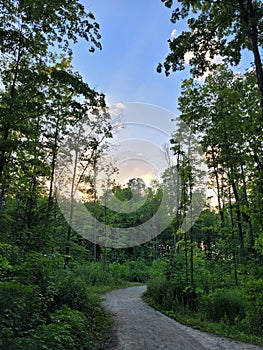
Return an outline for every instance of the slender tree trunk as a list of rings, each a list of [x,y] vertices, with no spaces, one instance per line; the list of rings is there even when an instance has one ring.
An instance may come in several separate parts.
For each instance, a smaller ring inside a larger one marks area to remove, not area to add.
[[[193,229],[193,213],[192,194],[192,185],[190,182],[190,283],[191,287],[190,294],[191,292],[190,299],[190,308],[192,311],[195,310],[195,294],[194,275],[194,248]]]
[[[233,248],[232,252],[233,252],[234,273],[235,285],[238,286],[238,280],[237,263],[236,251],[235,238],[234,227],[233,210],[231,197],[231,193],[230,186],[229,187],[229,207],[231,223],[232,238]]]
[[[186,186],[184,183],[183,192],[183,198],[184,202],[183,205],[184,209],[183,212],[184,229],[184,235],[183,233],[184,241],[184,247],[185,265],[185,274],[186,286],[190,285],[189,284],[189,274],[188,257],[188,248],[187,239],[186,224],[187,224],[185,219],[186,213]],[[187,299],[187,305],[188,303],[188,297]]]
[[[70,246],[71,232],[72,228],[71,227],[73,218],[74,210],[74,201],[75,187],[76,183],[75,182],[77,174],[78,155],[79,153],[78,149],[78,145],[77,144],[77,149],[75,149],[75,155],[74,164],[73,175],[71,184],[70,203],[70,216],[68,225],[67,236],[66,254],[65,261],[65,266],[67,266],[69,262],[70,258],[69,256],[70,250]]]
[[[180,219],[179,210],[180,201],[179,196],[180,193],[179,189],[181,185],[180,182],[180,177],[179,173],[180,167],[180,152],[178,152],[177,157],[177,162],[176,167],[177,171],[176,182],[177,186],[176,199],[176,232],[179,226],[179,217]],[[179,254],[181,250],[180,244],[177,244],[176,247],[176,253]],[[181,240],[181,236],[179,234],[177,237],[175,232],[176,243],[180,241]]]
[[[251,44],[254,57],[254,61],[256,69],[257,81],[260,93],[261,101],[261,107],[263,111],[263,73],[261,57],[260,55],[259,48],[258,35],[259,37],[258,28],[256,24],[256,15],[254,6],[252,0],[247,0],[247,4],[248,16],[245,17],[245,20],[248,27],[248,33],[247,33],[250,44]]]
[[[104,271],[108,271],[107,255],[107,248],[105,247],[103,247],[103,269]]]
[[[250,215],[246,213],[246,218],[248,223],[249,229],[249,234],[250,240],[249,245],[249,249],[256,259],[257,256],[255,248],[255,242],[251,217]],[[250,207],[247,194],[247,189],[246,178],[243,164],[241,162],[241,173],[243,185],[243,191],[244,201],[248,209]]]
[[[32,219],[33,209],[35,202],[35,196],[37,185],[37,180],[35,176],[33,176],[32,181],[30,193],[30,196],[28,200],[28,206],[27,204],[28,209],[27,218],[27,228],[30,229],[31,229],[32,223]]]
[[[190,185],[190,284],[192,288],[194,285],[194,260],[193,247],[194,243],[193,236],[193,226],[192,228],[193,222],[193,214],[192,195],[192,185]]]
[[[220,216],[221,228],[223,229],[225,225],[224,211],[222,207],[221,200],[221,194],[219,178],[219,174],[218,163],[216,159],[215,150],[213,146],[212,147],[212,156],[214,172],[215,177],[216,181],[217,196],[218,208]],[[222,236],[224,239],[224,233],[222,229]]]
[[[244,240],[242,224],[242,220],[240,208],[240,200],[238,190],[235,182],[232,178],[231,180],[231,184],[233,191],[235,199],[237,222],[238,231],[239,235],[240,246],[241,256],[244,256]],[[229,176],[232,177],[232,175]]]
[[[11,126],[9,120],[7,120],[7,122],[4,128],[3,138],[3,142],[4,146],[0,154],[0,182],[1,186],[0,193],[0,209],[2,205],[3,205],[5,193],[5,184],[4,177],[3,175],[6,162],[6,155],[7,151],[5,145],[9,138],[10,130]],[[19,70],[19,66],[22,54],[22,49],[20,48],[19,47],[18,51],[15,68],[14,75],[10,91],[10,94],[11,100],[14,99],[15,93],[15,89],[18,77]],[[11,106],[10,105],[9,111],[11,117],[13,114],[13,110]]]
[[[58,116],[56,123],[55,135],[54,140],[54,144],[52,150],[51,172],[50,184],[49,189],[48,203],[47,208],[47,217],[48,217],[51,210],[53,198],[54,176],[55,178],[55,169],[57,157],[58,145],[59,126],[59,118]]]

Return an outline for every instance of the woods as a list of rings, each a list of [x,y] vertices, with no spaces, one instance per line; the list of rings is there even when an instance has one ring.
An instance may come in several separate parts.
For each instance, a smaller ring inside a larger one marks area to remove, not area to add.
[[[74,67],[74,44],[86,44],[90,54],[102,49],[100,27],[92,13],[79,1],[0,1],[0,283],[0,348],[7,350],[103,349],[112,321],[101,305],[100,293],[139,282],[149,285],[144,299],[156,308],[180,321],[218,334],[261,345],[263,341],[263,127],[262,110],[263,101],[262,44],[262,3],[256,0],[238,1],[178,1],[178,8],[174,8],[173,1],[162,1],[172,12],[172,24],[187,20],[188,29],[169,41],[169,53],[164,62],[157,67],[158,72],[164,71],[168,75],[187,66],[186,54],[191,52],[190,76],[182,81],[178,106],[179,116],[175,122],[169,145],[163,148],[168,167],[147,185],[142,177],[132,177],[125,183],[117,183],[113,178],[119,167],[114,163],[100,163],[101,158],[109,151],[116,126],[109,113],[105,95],[91,87]],[[82,235],[74,229],[75,194],[77,190],[84,196],[83,206],[102,226],[85,223],[86,234]],[[245,49],[252,52],[254,63],[243,72],[236,72],[232,66],[239,63]],[[60,189],[69,191],[70,209],[68,217],[59,202]],[[102,186],[103,193],[97,193],[98,173],[106,174],[107,181]],[[103,244],[87,239],[92,236],[104,236]],[[61,172],[68,170],[70,174],[67,183],[62,181]],[[114,229],[118,229],[118,246],[114,248]],[[224,59],[217,65],[213,59],[219,55]],[[124,235],[134,232],[133,240]],[[142,226],[144,240],[138,235]],[[82,129],[84,121],[89,133]],[[81,125],[78,136],[74,131]],[[65,168],[66,163],[76,166]],[[129,240],[136,244],[128,245]]]
[[[259,91],[256,85],[256,78],[253,70],[243,75],[236,75],[222,64],[200,84],[192,79],[184,81],[182,85],[182,94],[179,101],[182,119],[191,125],[193,130],[198,133],[203,148],[206,152],[210,185],[216,195],[216,202],[210,202],[186,237],[177,243],[185,252],[170,254],[165,260],[166,266],[161,275],[154,276],[150,283],[148,292],[153,302],[176,316],[180,307],[192,310],[205,319],[236,325],[240,332],[247,332],[258,336],[262,335],[261,291],[262,285],[262,189],[261,176],[262,176],[260,155],[262,151],[262,129]],[[191,188],[188,184],[187,191],[189,197]]]

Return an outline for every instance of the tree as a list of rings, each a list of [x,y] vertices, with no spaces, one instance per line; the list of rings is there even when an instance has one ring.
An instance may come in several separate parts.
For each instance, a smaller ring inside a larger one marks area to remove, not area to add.
[[[240,61],[243,49],[251,50],[253,54],[257,78],[257,82],[261,97],[261,106],[263,110],[263,75],[262,62],[259,49],[263,42],[262,30],[263,28],[263,9],[261,1],[257,0],[238,0],[234,1],[224,0],[220,1],[216,0],[179,0],[180,7],[175,8],[172,13],[171,20],[173,24],[180,20],[186,19],[190,30],[184,31],[176,38],[169,40],[170,52],[166,58],[164,64],[159,64],[157,70],[160,72],[163,66],[167,75],[172,71],[183,70],[186,64],[185,57],[185,53],[193,53],[193,57],[190,59],[191,71],[194,76],[199,76],[212,67],[212,61],[216,55],[220,55],[227,62],[233,65],[237,65]],[[162,0],[168,8],[173,8],[173,0]]]
[[[260,98],[253,73],[249,72],[244,75],[236,75],[224,66],[218,66],[214,72],[205,79],[204,83],[198,83],[191,79],[184,81],[182,95],[179,100],[182,119],[187,123],[192,123],[195,132],[202,135],[202,145],[207,155],[207,160],[210,171],[210,177],[213,181],[218,198],[218,208],[221,218],[221,230],[223,240],[227,230],[225,216],[229,214],[231,221],[231,228],[234,240],[234,233],[237,231],[241,256],[245,255],[246,249],[254,254],[255,250],[254,244],[257,230],[255,225],[256,221],[254,214],[255,210],[251,206],[251,200],[257,200],[262,197],[261,185],[257,187],[257,194],[250,190],[255,183],[259,184],[262,178],[260,168],[262,164],[261,159],[262,132],[261,128]]]
[[[69,2],[58,1],[51,4],[47,1],[42,0],[37,2],[22,0],[18,1],[12,0],[7,2],[0,0],[0,16],[0,79],[3,86],[1,93],[0,144],[0,206],[3,202],[9,179],[9,168],[12,163],[16,163],[14,156],[24,139],[32,139],[32,133],[40,131],[42,124],[40,119],[41,113],[48,98],[46,93],[49,76],[50,65],[61,60],[59,52],[69,57],[73,55],[70,46],[70,42],[76,43],[80,38],[91,42],[90,50],[94,51],[96,47],[100,48],[100,35],[98,31],[99,26],[95,21],[93,14],[86,12],[84,6],[77,0]],[[39,125],[39,131],[32,125]],[[64,69],[64,78],[67,74]],[[68,76],[71,82],[73,77]]]

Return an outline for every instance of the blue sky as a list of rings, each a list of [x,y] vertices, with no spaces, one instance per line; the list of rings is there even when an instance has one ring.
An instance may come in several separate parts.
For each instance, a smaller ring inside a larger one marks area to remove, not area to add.
[[[186,77],[186,73],[178,73],[167,78],[162,74],[156,73],[156,67],[168,52],[168,45],[167,40],[175,26],[169,21],[170,11],[158,0],[96,0],[87,2],[87,8],[94,13],[101,27],[103,51],[92,54],[88,54],[88,49],[81,43],[74,49],[75,57],[73,63],[75,67],[84,77],[90,86],[105,93],[109,104],[121,102],[142,102],[156,104],[175,113],[182,78]]]
[[[101,28],[103,50],[92,54],[88,53],[88,46],[81,42],[74,49],[74,57],[73,65],[83,76],[90,86],[106,94],[107,102],[111,104],[122,102],[142,102],[154,104],[167,109],[172,112],[177,113],[177,101],[180,91],[182,79],[189,77],[187,68],[184,72],[176,72],[168,77],[155,71],[158,63],[163,61],[168,52],[168,45],[167,41],[175,28],[178,34],[187,28],[181,21],[176,24],[169,22],[171,11],[159,0],[82,0],[89,11],[93,12]],[[242,70],[249,67],[246,55],[237,70]]]

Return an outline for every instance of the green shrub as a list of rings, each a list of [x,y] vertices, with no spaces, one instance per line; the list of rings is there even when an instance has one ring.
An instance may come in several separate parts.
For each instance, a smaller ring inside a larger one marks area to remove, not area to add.
[[[75,265],[73,269],[73,273],[77,276],[84,280],[87,285],[92,286],[103,286],[107,285],[112,286],[120,284],[120,280],[116,277],[116,279],[110,272],[106,271],[103,270],[103,268],[102,264],[98,263],[86,263],[88,264],[79,265]]]
[[[44,302],[38,287],[33,285],[24,285],[17,282],[1,282],[0,287],[0,349],[9,349],[10,340],[23,334],[38,326],[38,325],[44,321],[43,314],[43,304]]]
[[[173,310],[179,306],[186,306],[189,298],[191,289],[190,288],[186,288],[185,285],[175,280],[171,280],[173,281],[170,281],[167,288],[167,292],[165,308],[169,310]]]
[[[38,327],[33,335],[30,350],[63,350],[88,349],[92,339],[92,333],[88,327],[89,323],[85,315],[79,311],[73,310],[66,306],[64,306],[51,315],[51,323]]]
[[[78,275],[77,277],[70,271],[58,271],[53,277],[52,288],[53,298],[41,295],[39,286],[26,285],[8,282],[0,283],[0,327],[0,349],[11,350],[60,350],[90,349],[95,344],[103,342],[104,333],[108,330],[111,321],[108,315],[101,305],[100,298],[98,295],[91,293],[85,282]]]
[[[168,261],[164,259],[160,259],[153,261],[153,262],[150,268],[151,275],[152,277],[157,275],[160,276],[165,275],[166,272],[168,267]]]
[[[71,308],[88,314],[92,317],[93,315],[95,306],[98,304],[98,301],[94,295],[89,293],[88,290],[87,285],[84,280],[79,277],[75,277],[72,273],[67,275],[65,272],[64,276],[63,281],[60,281],[56,286],[56,295],[53,300],[52,304],[56,309],[61,308],[64,304]]]
[[[263,334],[263,281],[262,279],[259,279],[255,280],[251,280],[247,282],[245,286],[245,290],[247,298],[249,301],[249,306],[247,314],[247,318],[246,320],[248,331],[256,335]]]
[[[149,266],[145,264],[145,262],[141,259],[137,259],[139,260],[133,261],[128,260],[125,264],[127,267],[128,273],[129,271],[127,278],[128,281],[133,282],[145,283],[150,277]]]
[[[219,290],[202,297],[199,301],[199,310],[204,314],[207,319],[215,322],[219,322],[223,320],[228,323],[233,325],[234,324],[245,318],[246,301],[242,294],[238,290],[234,289],[232,290]]]
[[[104,328],[107,327],[109,320],[108,316],[105,311],[101,306],[100,297],[92,292],[90,290],[85,281],[79,276],[74,275],[74,273],[65,271],[61,271],[60,278],[57,278],[56,291],[56,295],[54,299],[50,305],[50,310],[48,311],[54,312],[64,306],[70,307],[71,309],[82,312],[84,313],[88,320],[90,329],[95,331],[96,329],[103,331]]]
[[[109,264],[109,270],[110,272],[114,277],[118,281],[129,281],[129,275],[130,273],[128,265],[124,263],[123,264],[116,262],[112,262],[114,263]]]
[[[167,279],[163,276],[155,276],[148,282],[148,286],[147,291],[145,295],[151,298],[155,305],[163,305],[165,300],[167,296],[168,283]]]
[[[89,324],[87,319],[83,313],[79,311],[73,310],[66,306],[64,306],[51,315],[51,321],[49,324],[45,324],[38,327],[32,332],[28,338],[20,338],[14,339],[15,346],[9,349],[24,350],[24,349],[31,350],[74,350],[78,349],[79,350],[89,349],[92,341],[92,334],[89,328],[88,329]]]
[[[28,254],[24,263],[20,267],[19,274],[17,278],[21,283],[37,285],[40,287],[42,294],[46,294],[49,284],[50,286],[52,271],[56,270],[63,265],[63,259],[59,254],[55,255],[48,255],[40,253],[31,253]]]
[[[20,340],[21,344],[21,350],[22,350],[26,343],[27,345],[27,350],[63,350],[65,349],[70,350],[74,350],[76,349],[73,338],[71,332],[71,326],[67,324],[63,323],[51,323],[38,328],[35,332],[30,339],[26,339]]]

